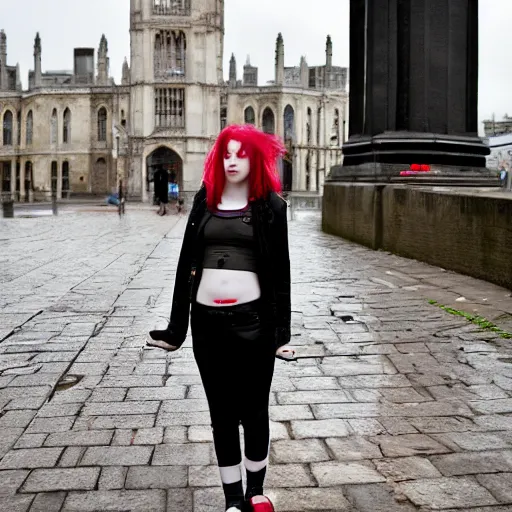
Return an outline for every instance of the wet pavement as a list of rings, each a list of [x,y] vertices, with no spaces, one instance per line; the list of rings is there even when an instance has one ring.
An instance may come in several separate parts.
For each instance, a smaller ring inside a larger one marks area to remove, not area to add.
[[[267,489],[279,512],[319,511],[404,512],[437,510],[483,512],[512,512],[512,341],[443,310],[432,301],[490,319],[505,331],[512,331],[510,292],[493,285],[382,252],[375,252],[320,232],[318,215],[299,215],[290,225],[293,290],[293,342],[301,358],[296,363],[277,362],[270,409],[273,442]],[[151,209],[135,208],[124,217],[81,209],[54,217],[0,219],[0,511],[222,511],[223,504],[204,395],[188,339],[182,350],[168,357],[152,349],[139,355],[147,330],[167,323],[174,273],[186,218],[174,216],[159,218]]]

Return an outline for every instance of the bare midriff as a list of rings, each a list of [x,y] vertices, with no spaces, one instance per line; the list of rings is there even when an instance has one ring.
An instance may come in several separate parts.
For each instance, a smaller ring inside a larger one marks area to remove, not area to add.
[[[258,276],[254,272],[224,269],[215,269],[205,268],[202,273],[201,280],[197,292],[196,301],[201,304],[209,306],[223,307],[246,303],[254,301],[260,298],[261,292]]]

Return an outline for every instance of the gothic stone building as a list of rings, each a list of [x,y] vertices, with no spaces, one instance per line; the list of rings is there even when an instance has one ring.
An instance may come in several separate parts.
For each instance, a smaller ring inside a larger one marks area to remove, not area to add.
[[[347,125],[347,68],[332,66],[333,49],[331,38],[327,36],[326,49],[326,61],[324,66],[309,67],[304,56],[297,67],[284,67],[284,38],[279,34],[276,41],[275,80],[264,86],[258,86],[258,68],[251,65],[248,57],[243,69],[243,81],[238,81],[235,55],[231,57],[228,88],[225,94],[226,123],[251,123],[266,132],[278,134],[285,142],[288,152],[282,163],[281,173],[284,191],[322,192],[324,179],[331,166],[342,163],[341,146],[344,142]]]
[[[152,178],[155,169],[162,164],[185,192],[193,193],[200,183],[205,156],[223,124],[249,122],[285,138],[289,151],[281,169],[286,188],[300,191],[320,189],[325,170],[340,160],[346,115],[346,69],[332,67],[332,46],[328,40],[326,66],[308,68],[304,58],[299,68],[285,68],[283,38],[278,39],[275,84],[258,88],[256,67],[245,65],[243,82],[237,82],[232,62],[228,84],[223,79],[224,0],[130,0],[131,63],[123,63],[121,84],[115,84],[110,76],[107,39],[102,37],[97,53],[91,48],[74,49],[73,71],[42,71],[42,40],[36,35],[34,47],[34,69],[29,72],[28,90],[22,90],[19,67],[7,65],[7,36],[0,32],[0,118],[2,125],[0,144],[0,169],[3,196],[25,201],[84,194],[105,194],[115,189],[122,178],[131,197],[149,200],[152,196]]]

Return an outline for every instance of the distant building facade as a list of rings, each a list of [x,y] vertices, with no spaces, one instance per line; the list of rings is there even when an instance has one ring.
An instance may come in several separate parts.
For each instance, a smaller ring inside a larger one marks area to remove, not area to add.
[[[258,86],[258,69],[247,62],[242,81],[236,80],[236,59],[232,58],[228,83],[223,77],[224,0],[130,0],[131,59],[123,63],[121,84],[116,84],[110,75],[107,39],[103,35],[98,48],[75,48],[73,55],[73,70],[43,71],[43,43],[38,33],[34,42],[34,69],[29,71],[27,90],[22,89],[19,67],[7,65],[7,35],[0,31],[0,171],[2,195],[18,201],[47,200],[53,195],[62,198],[79,194],[107,194],[116,188],[122,178],[131,197],[150,201],[153,195],[152,177],[156,169],[164,167],[186,196],[192,194],[200,184],[204,159],[220,130],[228,123],[251,123],[284,139],[288,149],[281,170],[285,190],[320,192],[327,168],[341,162],[347,122],[347,68],[332,66],[332,41],[327,39],[325,66],[308,67],[304,57],[298,67],[284,67],[284,43],[280,34],[276,46],[276,71],[274,84]]]
[[[493,117],[493,119],[483,121],[484,127],[484,132],[486,137],[490,137],[497,136],[505,134],[512,133],[512,118],[506,114],[501,121],[496,121]]]

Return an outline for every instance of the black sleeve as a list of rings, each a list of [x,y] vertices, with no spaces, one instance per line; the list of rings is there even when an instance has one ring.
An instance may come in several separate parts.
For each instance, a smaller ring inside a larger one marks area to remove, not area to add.
[[[180,347],[184,343],[188,329],[190,308],[190,294],[193,278],[192,274],[193,270],[192,266],[197,228],[197,216],[193,214],[197,208],[197,204],[199,200],[198,194],[195,198],[191,213],[188,220],[183,240],[176,272],[175,281],[170,319],[168,330],[173,334],[173,345]]]
[[[287,203],[283,200],[279,199],[279,207],[275,213],[274,222],[274,238],[273,242],[275,249],[274,254],[276,271],[274,277],[275,281],[277,314],[276,317],[276,347],[278,348],[290,342],[291,334],[290,330],[291,320],[291,283],[289,248],[288,237],[287,214]]]

